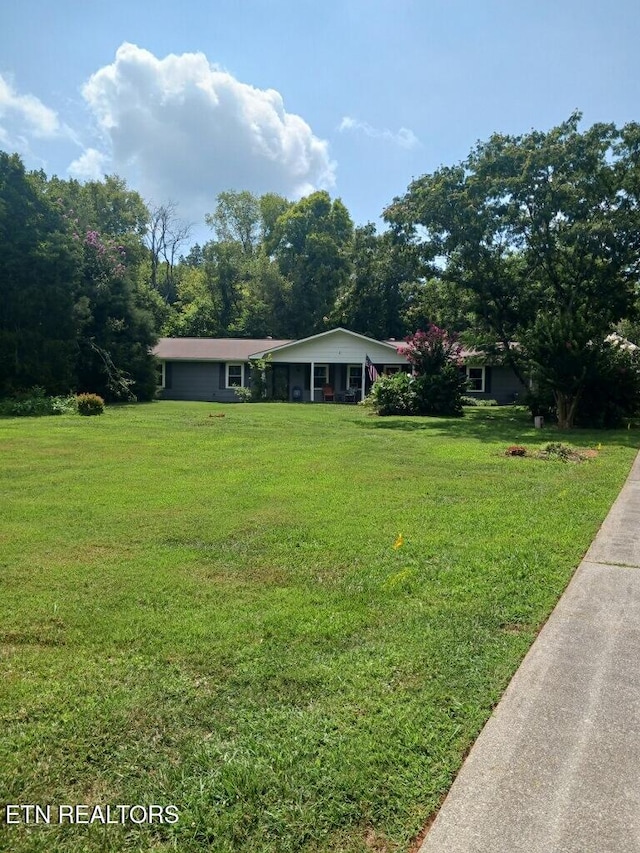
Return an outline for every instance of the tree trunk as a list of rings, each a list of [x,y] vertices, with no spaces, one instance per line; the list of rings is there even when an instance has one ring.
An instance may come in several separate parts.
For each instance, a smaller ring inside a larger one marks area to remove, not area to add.
[[[573,428],[576,411],[580,395],[579,392],[572,394],[558,391],[554,391],[554,395],[557,411],[558,428],[562,430]]]

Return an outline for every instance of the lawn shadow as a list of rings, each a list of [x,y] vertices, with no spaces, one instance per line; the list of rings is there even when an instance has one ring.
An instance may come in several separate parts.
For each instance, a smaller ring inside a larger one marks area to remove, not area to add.
[[[394,430],[409,432],[439,433],[451,438],[512,442],[516,440],[539,444],[559,441],[576,446],[587,446],[594,443],[613,444],[628,447],[640,448],[640,432],[639,428],[602,430],[577,428],[567,431],[560,431],[555,424],[546,425],[541,429],[536,429],[529,413],[517,407],[506,406],[502,407],[480,407],[465,410],[465,415],[459,418],[443,417],[388,416],[382,417],[373,415],[363,420],[352,421],[360,428]]]

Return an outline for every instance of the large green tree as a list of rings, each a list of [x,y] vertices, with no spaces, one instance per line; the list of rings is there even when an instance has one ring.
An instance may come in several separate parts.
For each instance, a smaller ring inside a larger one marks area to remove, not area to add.
[[[80,251],[70,232],[63,209],[42,191],[45,178],[41,173],[27,174],[19,157],[0,152],[0,306],[0,395],[38,385],[53,393],[65,393],[75,382],[76,330],[73,313],[75,289],[79,281]]]
[[[291,337],[302,337],[322,331],[328,327],[337,296],[346,285],[350,270],[350,253],[353,236],[353,224],[345,205],[338,199],[332,201],[327,191],[318,191],[292,205],[278,217],[264,245],[267,255],[276,257],[282,274],[290,283],[290,324],[289,333]]]
[[[48,177],[42,172],[26,173],[19,157],[0,153],[0,286],[0,394],[39,385],[51,393],[75,390],[95,391],[111,398],[132,395],[149,399],[155,391],[155,368],[150,349],[155,337],[152,317],[144,308],[137,286],[136,271],[145,254],[142,238],[148,214],[139,194],[129,191],[123,181],[115,177],[85,184]]]
[[[384,214],[393,227],[420,246],[424,263],[447,282],[469,293],[468,307],[474,314],[478,342],[489,348],[497,343],[518,374],[531,371],[540,389],[553,392],[560,427],[571,427],[582,395],[596,372],[604,339],[615,324],[633,312],[638,279],[638,129],[635,125],[619,130],[612,124],[597,124],[581,133],[578,113],[547,133],[534,131],[521,136],[493,135],[487,142],[479,143],[466,160],[457,166],[442,168],[411,183],[405,197],[396,199]]]
[[[291,207],[291,203],[276,194],[268,194],[258,197],[247,191],[226,191],[218,195],[214,212],[206,216],[206,222],[214,230],[214,238],[202,247],[196,246],[182,262],[178,277],[176,310],[165,327],[170,334],[254,337],[287,336],[291,314],[291,288],[289,280],[281,273],[277,260],[265,251],[265,243],[273,231],[279,218]]]
[[[374,223],[356,228],[349,256],[350,264],[349,276],[337,297],[335,308],[330,319],[336,323],[357,332],[376,338],[402,338],[411,328],[406,324],[407,296],[418,275],[418,267],[415,249],[389,231],[377,235]]]

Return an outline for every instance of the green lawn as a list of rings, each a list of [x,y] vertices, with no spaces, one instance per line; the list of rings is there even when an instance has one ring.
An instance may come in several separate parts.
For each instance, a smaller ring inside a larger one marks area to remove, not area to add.
[[[536,448],[559,434],[533,430],[525,415],[511,409],[473,409],[461,420],[375,418],[354,406],[163,403],[109,408],[104,416],[0,420],[0,802],[16,804],[176,804],[181,818],[176,825],[0,826],[0,848],[15,851],[308,851],[406,851],[443,796],[469,747],[571,576],[628,473],[640,441],[638,431],[572,433],[561,438],[583,448],[603,445],[597,457],[579,464],[504,456],[509,443]],[[400,532],[405,545],[392,548]]]

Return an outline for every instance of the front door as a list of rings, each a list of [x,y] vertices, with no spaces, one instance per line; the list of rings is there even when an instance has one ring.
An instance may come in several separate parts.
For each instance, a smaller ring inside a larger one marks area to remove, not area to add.
[[[273,364],[272,384],[273,392],[273,399],[277,401],[289,401],[290,388],[289,387],[289,364],[276,364]]]

